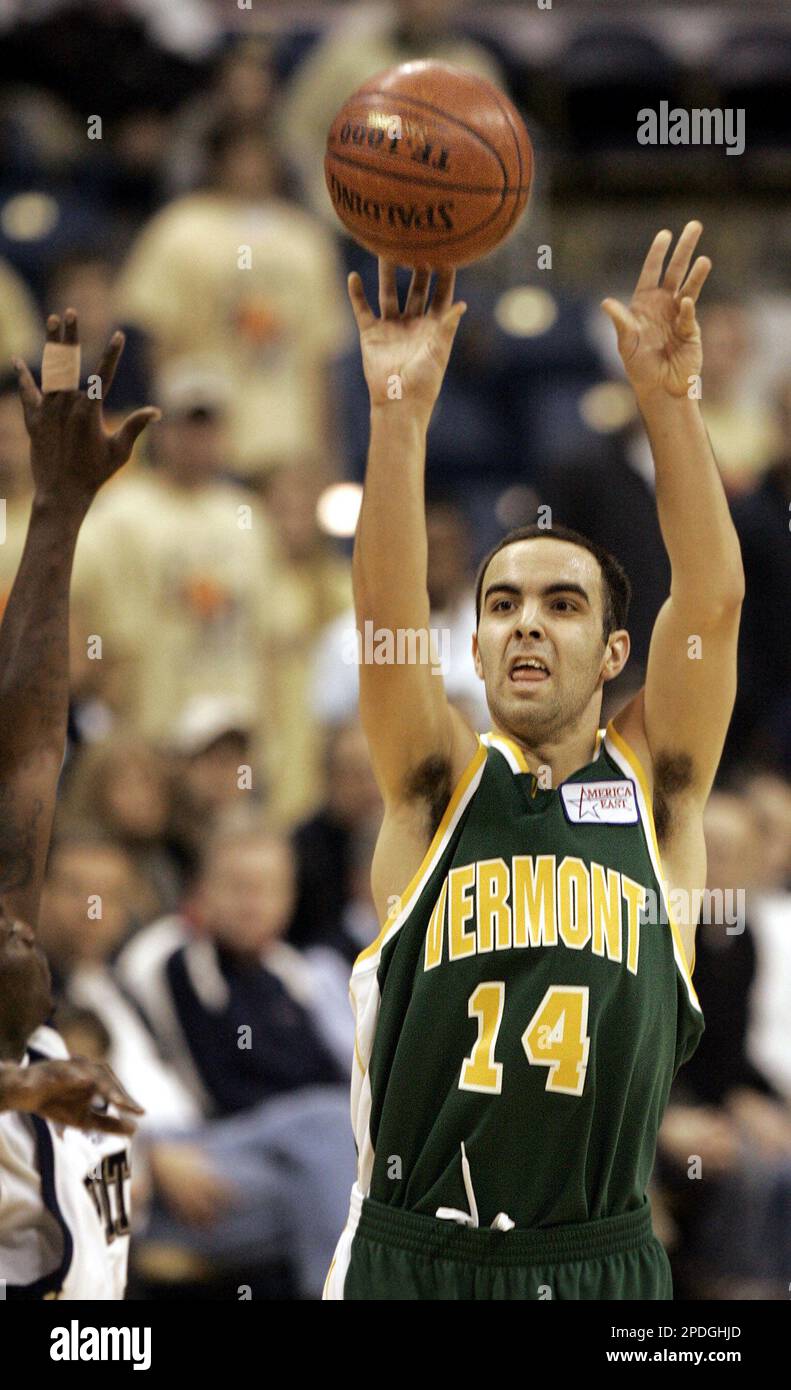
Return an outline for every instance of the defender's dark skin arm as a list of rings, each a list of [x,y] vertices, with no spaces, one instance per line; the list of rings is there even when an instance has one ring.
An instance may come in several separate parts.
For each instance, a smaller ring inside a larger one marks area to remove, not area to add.
[[[117,332],[110,341],[97,373],[101,380],[101,399],[93,400],[78,390],[41,393],[24,363],[15,359],[26,425],[30,436],[34,497],[25,548],[0,629],[0,905],[5,916],[35,926],[66,735],[69,680],[69,585],[78,530],[100,486],[127,461],[137,436],[158,412],[150,407],[134,412],[114,435],[106,433],[101,409],[123,348],[123,335]],[[53,314],[47,322],[47,341],[78,344],[77,316],[69,309],[62,320]]]
[[[136,1128],[135,1121],[126,1118],[126,1114],[141,1115],[145,1113],[129,1095],[106,1064],[79,1058],[37,1062],[27,1067],[0,1063],[0,1112],[13,1111],[38,1114],[56,1124],[69,1125],[87,1131],[132,1135]],[[114,1116],[96,1111],[97,1104],[111,1104],[124,1113]]]

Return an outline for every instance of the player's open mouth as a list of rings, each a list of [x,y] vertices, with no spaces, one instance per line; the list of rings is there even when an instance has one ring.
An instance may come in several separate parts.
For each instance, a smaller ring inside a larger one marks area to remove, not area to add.
[[[535,657],[525,660],[515,662],[509,674],[509,680],[515,683],[538,683],[549,679],[550,674],[543,662]]]

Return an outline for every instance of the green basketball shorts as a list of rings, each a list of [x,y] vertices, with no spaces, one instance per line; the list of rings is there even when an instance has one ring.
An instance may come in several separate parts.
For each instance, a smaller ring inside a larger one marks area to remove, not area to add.
[[[327,1277],[323,1297],[328,1300],[673,1300],[672,1278],[667,1254],[653,1231],[649,1202],[632,1212],[583,1224],[563,1225],[545,1229],[501,1231],[475,1228],[390,1207],[363,1196],[355,1183],[349,1217]]]

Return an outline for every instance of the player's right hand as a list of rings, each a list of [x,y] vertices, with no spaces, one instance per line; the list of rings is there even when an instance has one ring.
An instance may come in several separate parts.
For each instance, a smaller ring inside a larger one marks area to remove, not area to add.
[[[128,1136],[135,1132],[136,1124],[126,1114],[143,1115],[144,1111],[126,1091],[107,1064],[79,1058],[64,1060],[51,1060],[33,1063],[27,1067],[18,1069],[17,1083],[14,1088],[14,1109],[36,1114],[55,1124],[75,1127],[86,1132],[97,1131]],[[108,1104],[124,1114],[112,1115],[105,1111]]]
[[[364,371],[373,407],[399,400],[427,425],[442,384],[458,324],[467,306],[462,302],[453,303],[455,270],[438,272],[431,306],[426,308],[432,271],[414,270],[403,311],[399,307],[395,263],[379,258],[379,318],[373,313],[367,301],[360,276],[354,271],[348,278],[348,291],[360,336]]]

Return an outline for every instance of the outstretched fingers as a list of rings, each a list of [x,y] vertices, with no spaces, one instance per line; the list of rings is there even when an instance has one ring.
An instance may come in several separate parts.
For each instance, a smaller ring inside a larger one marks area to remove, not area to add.
[[[130,456],[136,440],[149,423],[162,419],[162,413],[157,407],[145,407],[134,412],[128,417],[111,437],[112,444],[116,457],[120,463],[126,462]]]
[[[376,318],[369,305],[365,293],[360,275],[356,272],[351,272],[347,278],[347,288],[352,309],[358,328],[362,332],[376,322]]]
[[[28,412],[38,407],[42,400],[42,395],[26,363],[21,359],[16,357],[11,360],[18,379],[19,394],[26,420],[28,416]]]
[[[413,272],[408,291],[404,311],[404,317],[418,317],[424,314],[427,302],[431,277],[431,270],[427,268],[416,268]]]
[[[645,258],[637,283],[635,293],[658,288],[665,256],[673,238],[672,231],[663,228],[655,237]]]
[[[105,400],[112,384],[117,366],[125,346],[125,335],[118,329],[111,337],[104,351],[97,370],[101,385],[101,395],[99,404]]]
[[[455,287],[456,271],[454,267],[438,271],[431,307],[431,315],[442,317],[452,305]]]
[[[400,313],[396,277],[397,263],[380,257],[378,262],[379,284],[379,306],[382,319],[391,319],[398,318]]]
[[[689,298],[695,303],[706,280],[712,268],[712,261],[706,255],[697,258],[680,292],[685,298]]]
[[[703,230],[702,224],[696,220],[692,220],[685,225],[666,270],[662,286],[675,294],[679,289],[687,273],[692,255]]]

